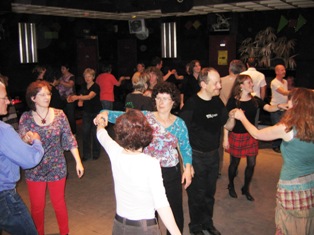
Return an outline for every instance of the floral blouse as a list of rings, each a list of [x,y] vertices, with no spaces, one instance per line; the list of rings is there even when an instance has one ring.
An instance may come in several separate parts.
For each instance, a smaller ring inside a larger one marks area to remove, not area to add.
[[[162,167],[171,167],[176,166],[179,162],[177,147],[179,147],[182,155],[184,165],[188,163],[192,165],[192,156],[191,147],[189,141],[187,128],[184,122],[181,118],[177,117],[173,124],[169,127],[165,128],[157,121],[153,113],[148,111],[142,111],[153,129],[153,139],[151,143],[144,149],[144,153],[156,158],[159,160]],[[109,117],[108,115],[109,122],[115,123],[116,118],[123,114],[123,112],[117,111],[109,111]]]
[[[67,119],[63,111],[58,109],[53,109],[55,116],[53,122],[46,126],[40,126],[36,124],[33,118],[32,111],[24,112],[20,119],[19,130],[20,136],[24,136],[27,131],[32,131],[36,132],[40,135],[43,147],[45,152],[42,161],[35,167],[31,169],[25,170],[25,175],[27,180],[39,182],[57,181],[67,176],[66,160],[64,156],[64,150],[70,150],[78,147],[77,142],[72,133]]]

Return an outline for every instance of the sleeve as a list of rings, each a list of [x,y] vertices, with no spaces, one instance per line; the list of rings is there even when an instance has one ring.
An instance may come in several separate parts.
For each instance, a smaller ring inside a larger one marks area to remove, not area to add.
[[[153,200],[155,209],[163,208],[164,207],[169,206],[169,202],[168,201],[163,183],[163,181],[160,164],[158,160],[152,158],[152,163],[148,172],[149,172],[149,182],[150,190],[152,193]]]
[[[256,96],[254,96],[253,99],[255,99],[256,103],[257,101],[258,107],[262,109],[267,103],[266,104],[263,100]]]
[[[22,138],[27,132],[28,130],[29,132],[29,129],[26,124],[27,119],[29,119],[29,114],[28,116],[26,112],[24,112],[20,118],[19,123],[19,134]]]
[[[121,111],[117,111],[105,110],[108,111],[108,121],[111,123],[115,123],[117,118],[126,112]]]
[[[11,161],[18,165],[24,169],[32,168],[39,164],[44,154],[44,150],[42,146],[41,141],[35,139],[33,145],[29,145],[22,141],[22,140],[18,134],[11,126],[7,125],[6,127],[0,129],[0,134],[1,144],[0,142],[1,150],[1,154],[5,155]]]
[[[190,98],[185,104],[183,107],[183,108],[180,112],[179,116],[183,119],[188,130],[189,129],[190,129],[192,123],[193,113],[194,113],[193,110],[193,105],[192,98]]]
[[[192,150],[189,141],[188,130],[186,126],[184,121],[180,118],[178,116],[178,129],[177,127],[178,132],[176,136],[177,136],[178,140],[178,144],[182,155],[184,165],[188,164],[192,164]]]
[[[236,108],[236,99],[232,97],[233,98],[229,98],[226,106],[226,109],[228,112],[235,108]]]
[[[61,145],[64,150],[70,150],[74,148],[77,148],[78,146],[77,142],[73,134],[72,134],[70,126],[68,120],[66,116],[62,110],[58,110],[60,111],[59,115],[61,126],[60,125],[61,135]]]
[[[116,155],[115,153],[119,151],[121,151],[121,146],[118,145],[109,135],[106,129],[104,128],[102,129],[97,131],[97,138],[100,143],[104,148],[108,154],[109,158],[111,158]]]

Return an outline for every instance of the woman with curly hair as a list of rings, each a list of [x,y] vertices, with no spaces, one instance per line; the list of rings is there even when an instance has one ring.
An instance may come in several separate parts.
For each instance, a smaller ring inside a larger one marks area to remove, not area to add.
[[[259,130],[252,124],[248,120],[245,113],[240,109],[236,109],[230,112],[236,119],[240,120],[243,125],[254,138],[266,141],[282,138],[281,151],[284,163],[281,170],[280,177],[277,187],[277,193],[276,197],[277,201],[276,213],[275,217],[276,223],[276,235],[308,235],[313,234],[314,228],[314,160],[313,156],[314,150],[314,91],[306,88],[294,88],[288,96],[288,109],[278,124]]]
[[[181,234],[176,224],[166,196],[159,161],[144,153],[143,150],[153,140],[153,130],[143,113],[137,110],[132,109],[117,118],[114,128],[116,142],[112,139],[104,128],[108,124],[106,119],[104,119],[100,113],[94,121],[97,126],[97,136],[101,144],[105,149],[109,156],[111,163],[115,187],[115,191],[117,206],[113,229],[112,235],[129,234],[137,234],[141,235],[150,234],[161,234],[155,216],[155,210],[157,210],[166,227],[173,234]]]
[[[192,153],[189,141],[187,128],[184,121],[180,118],[172,114],[170,110],[179,105],[180,99],[179,92],[175,85],[166,81],[155,86],[152,93],[152,97],[155,102],[156,107],[156,111],[151,112],[147,111],[142,111],[146,117],[153,130],[153,138],[149,145],[143,149],[145,153],[159,160],[162,171],[163,182],[166,190],[166,194],[177,224],[181,232],[183,232],[184,219],[183,215],[182,198],[182,183],[185,183],[185,189],[191,184],[192,176],[192,170],[191,166],[192,160]],[[114,123],[119,116],[123,114],[123,112],[117,111],[106,111],[101,113],[103,117]],[[181,175],[178,149],[180,149],[185,169],[181,177]]]

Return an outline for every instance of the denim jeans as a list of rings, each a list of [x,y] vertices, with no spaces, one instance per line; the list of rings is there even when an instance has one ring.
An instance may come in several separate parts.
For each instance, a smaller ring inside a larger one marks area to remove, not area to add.
[[[11,190],[7,190],[0,192],[0,232],[2,230],[8,232],[13,235],[37,235],[37,232],[35,226],[27,208],[18,194],[15,189]]]
[[[93,122],[93,119],[98,115],[96,114],[83,112],[83,155],[84,159],[88,159],[92,157],[95,159],[99,158],[100,152],[100,144],[96,136],[96,127]]]
[[[206,229],[210,228],[213,224],[213,213],[215,200],[216,184],[218,175],[219,167],[219,156],[218,149],[208,152],[203,152],[192,149],[192,154],[193,158],[192,160],[192,164],[194,168],[195,174],[191,184],[187,189],[188,197],[188,202],[190,217],[190,225],[189,223],[190,232],[197,232]]]
[[[272,125],[273,125],[277,124],[280,120],[282,116],[285,113],[282,111],[278,111],[274,112],[271,112],[270,114]],[[281,139],[277,139],[272,142],[272,146],[273,148],[280,147],[280,145],[282,141]]]
[[[113,102],[105,100],[101,100],[102,108],[108,110],[112,110],[113,108]]]

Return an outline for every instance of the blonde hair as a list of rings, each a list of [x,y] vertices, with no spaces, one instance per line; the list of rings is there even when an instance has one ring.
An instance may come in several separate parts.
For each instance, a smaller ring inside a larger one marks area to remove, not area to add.
[[[147,73],[143,72],[142,74],[141,72],[139,76],[135,76],[132,78],[132,82],[134,90],[138,91],[143,92],[147,89],[147,82],[149,79],[150,75]]]

